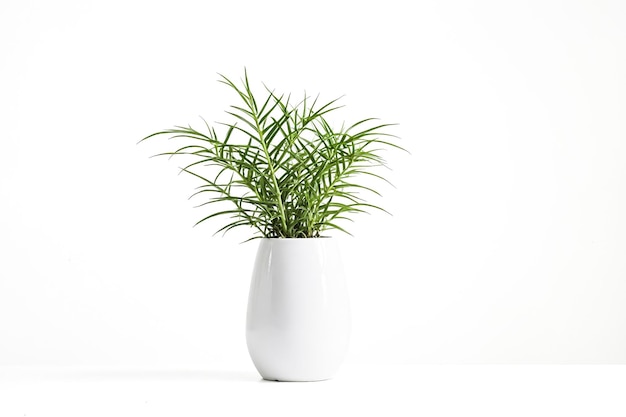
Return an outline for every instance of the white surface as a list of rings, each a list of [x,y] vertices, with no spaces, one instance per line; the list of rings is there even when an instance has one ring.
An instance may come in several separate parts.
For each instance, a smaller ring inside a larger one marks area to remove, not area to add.
[[[0,414],[7,417],[142,416],[257,416],[344,416],[348,415],[439,416],[515,417],[538,416],[623,416],[626,411],[623,395],[626,390],[625,366],[491,365],[404,365],[393,367],[369,366],[348,366],[333,380],[311,383],[280,383],[264,381],[249,370],[230,370],[216,369],[137,371],[81,369],[14,371],[0,375]]]
[[[147,156],[167,149],[165,143],[134,145],[146,134],[178,124],[222,120],[234,96],[217,81],[216,71],[237,78],[246,65],[253,80],[295,94],[303,90],[329,100],[346,93],[342,117],[349,121],[373,115],[398,124],[396,131],[413,155],[389,155],[397,190],[384,188],[384,206],[395,215],[360,216],[351,229],[357,238],[341,238],[353,312],[353,338],[347,362],[395,363],[482,362],[626,362],[626,163],[626,3],[622,1],[398,1],[372,2],[187,1],[165,2],[8,0],[0,4],[0,365],[210,369],[217,364],[233,370],[248,363],[244,337],[246,301],[256,244],[237,245],[248,236],[210,237],[217,223],[190,228],[205,212],[186,200],[197,183],[176,173],[176,164]]]
[[[350,333],[350,309],[345,276],[338,246],[334,238],[316,239],[261,239],[257,253],[249,295],[246,325],[246,341],[251,358],[259,372],[265,379],[283,381],[318,381],[333,378],[346,356]]]

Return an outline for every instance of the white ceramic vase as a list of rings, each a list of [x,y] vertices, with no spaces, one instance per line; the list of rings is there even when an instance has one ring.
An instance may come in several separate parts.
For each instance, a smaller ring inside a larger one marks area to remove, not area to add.
[[[248,349],[255,366],[264,379],[283,381],[313,381],[329,379],[336,373],[346,354],[350,330],[350,313],[347,289],[339,252],[336,242],[331,238],[276,239],[261,239],[257,254],[250,289],[247,316],[247,329],[246,333]]]

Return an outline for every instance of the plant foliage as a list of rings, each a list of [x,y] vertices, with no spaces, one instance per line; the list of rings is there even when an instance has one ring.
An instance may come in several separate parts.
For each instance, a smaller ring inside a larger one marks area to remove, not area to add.
[[[332,128],[326,117],[339,108],[336,100],[320,104],[317,99],[306,98],[294,103],[289,95],[278,95],[266,87],[266,96],[260,102],[253,93],[246,72],[239,86],[221,74],[220,81],[236,92],[241,103],[232,105],[227,112],[232,118],[232,122],[222,123],[224,134],[204,122],[206,130],[179,126],[151,134],[140,141],[160,136],[183,141],[174,151],[158,154],[189,158],[181,171],[194,176],[202,182],[193,195],[206,197],[200,206],[213,205],[214,210],[195,224],[223,215],[229,219],[216,233],[225,232],[240,226],[251,226],[255,232],[252,238],[318,238],[327,229],[336,229],[348,233],[340,224],[354,214],[373,209],[385,210],[375,205],[368,204],[361,195],[365,192],[381,195],[361,180],[370,177],[386,181],[374,168],[387,166],[379,151],[389,147],[403,149],[388,140],[394,136],[383,132],[391,124],[377,124],[374,119],[364,119],[346,127]]]

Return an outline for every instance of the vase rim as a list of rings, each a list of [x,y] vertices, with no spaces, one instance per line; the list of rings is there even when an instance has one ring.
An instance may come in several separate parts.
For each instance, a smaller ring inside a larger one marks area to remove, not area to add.
[[[288,237],[264,237],[260,239],[271,240],[306,240],[327,239],[331,239],[334,237],[330,236],[321,236],[317,237],[304,238],[298,237],[299,238]]]

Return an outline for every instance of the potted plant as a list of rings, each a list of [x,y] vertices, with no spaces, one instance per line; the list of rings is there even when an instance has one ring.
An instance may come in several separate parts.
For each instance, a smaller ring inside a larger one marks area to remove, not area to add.
[[[296,102],[289,95],[279,95],[267,88],[263,100],[254,95],[246,72],[239,85],[222,75],[220,81],[236,92],[239,104],[230,106],[228,112],[233,122],[223,123],[224,131],[220,132],[205,122],[203,130],[180,126],[152,134],[141,140],[162,136],[184,141],[172,151],[158,154],[189,158],[181,170],[197,178],[201,182],[193,196],[206,196],[201,206],[214,208],[196,224],[217,217],[228,219],[216,233],[225,232],[244,225],[254,231],[250,239],[261,238],[254,267],[249,296],[246,334],[249,353],[260,375],[268,380],[307,381],[328,379],[336,372],[347,350],[350,325],[348,297],[339,254],[334,240],[325,233],[334,230],[348,233],[342,224],[352,215],[380,207],[367,203],[362,196],[362,192],[379,193],[364,182],[365,177],[384,180],[374,169],[386,165],[380,151],[389,147],[403,149],[388,140],[392,136],[383,131],[391,125],[374,123],[374,119],[365,119],[338,129],[331,126],[327,116],[339,108],[337,100],[321,103],[306,97]]]

